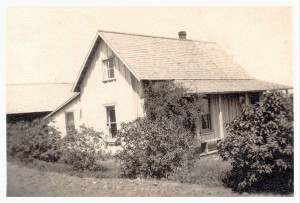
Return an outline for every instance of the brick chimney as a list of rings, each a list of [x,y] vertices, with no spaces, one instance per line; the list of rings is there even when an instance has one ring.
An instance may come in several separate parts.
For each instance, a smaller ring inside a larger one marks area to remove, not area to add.
[[[181,31],[179,32],[178,33],[179,39],[186,39],[186,35],[187,35],[185,31]]]

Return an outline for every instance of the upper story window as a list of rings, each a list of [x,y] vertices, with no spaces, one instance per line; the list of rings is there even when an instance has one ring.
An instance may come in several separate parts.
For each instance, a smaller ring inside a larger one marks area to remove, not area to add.
[[[113,57],[110,58],[105,60],[103,60],[104,79],[104,81],[108,80],[115,79],[114,65],[113,61]]]

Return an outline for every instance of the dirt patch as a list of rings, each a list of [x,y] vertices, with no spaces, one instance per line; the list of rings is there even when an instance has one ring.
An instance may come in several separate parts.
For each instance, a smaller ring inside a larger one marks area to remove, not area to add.
[[[209,187],[204,185],[194,184],[185,184],[177,182],[167,181],[160,181],[138,179],[134,180],[113,178],[115,179],[101,179],[89,177],[85,177],[81,178],[63,173],[46,172],[12,163],[7,163],[7,196],[75,196],[143,196],[219,196],[240,196],[241,194],[234,193],[229,189],[222,187]],[[244,193],[243,196],[247,196],[250,194]],[[262,196],[271,196],[266,194]],[[250,195],[254,197],[259,195]]]

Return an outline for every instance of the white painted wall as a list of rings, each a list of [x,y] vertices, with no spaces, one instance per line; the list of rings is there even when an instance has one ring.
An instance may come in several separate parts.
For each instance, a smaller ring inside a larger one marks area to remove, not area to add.
[[[80,86],[82,111],[82,121],[88,126],[93,126],[98,131],[102,131],[106,134],[106,107],[111,105],[115,106],[117,124],[119,128],[122,122],[129,122],[143,115],[142,100],[142,89],[141,82],[138,82],[137,80],[124,65],[112,52],[102,40],[84,77]],[[107,58],[112,55],[114,55],[115,75],[116,80],[104,82],[102,77],[104,77],[102,60]],[[131,76],[137,85],[133,87],[131,80]]]
[[[66,132],[66,125],[64,112],[69,111],[74,111],[74,116],[76,129],[79,129],[79,125],[84,124],[88,127],[93,127],[96,131],[100,131],[107,135],[107,127],[106,106],[115,106],[116,119],[117,123],[117,128],[120,129],[120,124],[123,122],[129,122],[144,115],[143,106],[143,94],[142,85],[125,66],[121,61],[103,41],[101,41],[80,85],[80,96],[52,116],[55,122],[55,125],[62,131],[65,136]],[[112,56],[114,57],[115,80],[111,81],[104,81],[103,66],[102,60]],[[116,151],[117,147],[110,146],[109,148],[112,152]],[[116,140],[108,137],[108,142],[113,142]],[[82,119],[79,118],[80,108],[82,112]]]
[[[117,123],[117,128],[120,129],[120,124],[123,122],[128,122],[144,115],[143,108],[143,99],[142,84],[138,81],[112,51],[108,47],[103,41],[101,41],[84,77],[80,86],[80,96],[53,115],[52,117],[55,122],[55,124],[64,135],[66,134],[65,111],[74,111],[75,127],[79,130],[79,125],[84,124],[88,127],[93,127],[96,131],[100,131],[107,135],[106,106],[115,106],[116,119]],[[104,76],[103,71],[103,65],[102,60],[107,58],[110,56],[114,56],[115,74],[115,80],[111,81],[103,81]],[[119,147],[110,146],[108,149],[114,153]],[[116,140],[108,137],[108,142],[113,142]],[[82,112],[82,116],[80,119],[80,107]]]
[[[62,136],[63,138],[66,134],[66,122],[65,113],[68,112],[72,112],[74,113],[74,117],[75,129],[79,129],[79,127],[82,123],[82,121],[80,118],[80,110],[81,106],[80,101],[80,94],[79,96],[65,106],[57,112],[51,116],[51,121],[52,119],[51,125],[52,125],[58,128],[59,131],[62,132]]]

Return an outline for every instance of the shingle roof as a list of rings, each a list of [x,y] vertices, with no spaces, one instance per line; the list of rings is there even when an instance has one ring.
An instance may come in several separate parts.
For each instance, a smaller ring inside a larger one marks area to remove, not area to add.
[[[292,87],[291,87],[263,81],[259,80],[252,79],[250,80],[174,80],[175,84],[181,84],[183,87],[187,88],[189,93],[222,93],[227,92],[225,93],[236,92],[259,91],[276,90],[292,89]]]
[[[184,39],[162,37],[124,33],[105,31],[100,30],[97,35],[73,87],[73,91],[79,91],[79,85],[81,81],[101,39],[104,40],[113,51],[133,73],[137,78],[138,80],[189,79],[252,79],[243,68],[234,62],[232,58],[221,49],[216,43]]]
[[[73,87],[73,91],[79,91],[79,86],[98,46],[101,39],[106,43],[134,75],[140,80],[183,80],[184,84],[189,86],[192,82],[197,91],[206,92],[228,92],[251,91],[258,91],[276,89],[290,89],[291,87],[256,80],[247,74],[245,70],[239,65],[215,43],[185,39],[171,38],[115,32],[99,30],[96,37],[80,72]]]
[[[133,72],[141,79],[151,80],[170,79],[250,79],[251,77],[246,74],[245,70],[233,61],[216,43],[168,38],[131,34],[102,31],[99,31],[100,36],[118,53]]]
[[[64,84],[26,84],[6,85],[6,113],[9,114],[23,113],[40,112],[52,111],[71,97],[75,94],[71,90],[73,83],[66,83]]]

